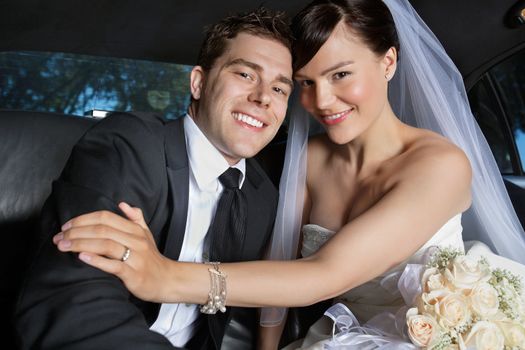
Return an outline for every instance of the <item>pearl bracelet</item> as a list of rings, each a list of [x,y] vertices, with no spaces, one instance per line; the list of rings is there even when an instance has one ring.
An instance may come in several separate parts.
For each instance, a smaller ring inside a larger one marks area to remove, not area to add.
[[[223,314],[226,310],[226,274],[222,273],[219,268],[220,262],[210,262],[206,264],[212,265],[212,267],[208,269],[210,276],[210,291],[208,295],[207,303],[201,306],[200,312],[206,314],[215,314],[220,310]]]

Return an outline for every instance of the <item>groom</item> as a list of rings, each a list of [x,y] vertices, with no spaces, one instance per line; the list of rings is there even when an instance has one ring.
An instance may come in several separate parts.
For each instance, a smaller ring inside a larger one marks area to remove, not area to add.
[[[214,231],[210,229],[224,185],[218,177],[231,167],[240,176],[233,186],[240,186],[246,209],[246,216],[243,243],[236,250],[233,260],[252,260],[260,258],[271,233],[277,204],[277,192],[267,177],[251,157],[261,150],[275,135],[285,116],[288,98],[292,88],[292,76],[289,29],[283,15],[260,9],[250,13],[226,18],[210,28],[201,49],[197,66],[192,69],[190,80],[192,101],[187,115],[169,123],[150,113],[116,113],[97,124],[76,145],[61,176],[53,185],[53,191],[43,210],[39,247],[21,294],[17,308],[16,325],[22,348],[85,349],[171,349],[175,346],[193,349],[253,349],[256,320],[255,309],[231,308],[224,314],[203,316],[196,305],[147,303],[131,296],[120,280],[80,262],[77,254],[58,252],[51,239],[69,219],[91,212],[104,210],[123,215],[117,204],[123,201],[141,209],[159,250],[168,258],[184,261],[206,261],[208,252],[214,249]],[[218,260],[231,258],[231,246],[238,242],[229,239],[226,233],[215,252]],[[133,253],[123,245],[120,260],[133,259]]]

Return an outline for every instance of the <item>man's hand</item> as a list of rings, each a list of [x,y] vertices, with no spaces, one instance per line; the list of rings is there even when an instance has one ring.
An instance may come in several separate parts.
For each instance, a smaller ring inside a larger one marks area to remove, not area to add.
[[[118,206],[127,217],[127,219],[108,211],[99,211],[79,216],[68,221],[62,227],[62,231],[53,237],[53,241],[61,252],[79,252],[79,259],[92,266],[119,277],[131,293],[142,300],[161,302],[164,295],[162,288],[169,276],[169,265],[171,261],[160,253],[157,248],[151,232],[145,222],[141,209],[132,207],[123,202]]]

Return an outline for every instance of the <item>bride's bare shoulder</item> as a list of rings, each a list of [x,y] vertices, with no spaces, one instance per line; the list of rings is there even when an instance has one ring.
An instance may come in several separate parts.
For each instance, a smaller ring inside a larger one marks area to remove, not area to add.
[[[417,129],[414,133],[411,142],[407,145],[405,164],[407,171],[416,173],[416,174],[432,172],[438,174],[455,174],[451,177],[458,181],[471,182],[471,169],[470,162],[465,153],[457,146],[442,136],[431,131],[421,129]]]

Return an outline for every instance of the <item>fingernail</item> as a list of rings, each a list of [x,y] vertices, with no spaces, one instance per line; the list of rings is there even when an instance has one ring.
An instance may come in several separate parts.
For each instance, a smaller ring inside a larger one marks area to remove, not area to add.
[[[56,244],[60,241],[63,240],[64,236],[65,235],[61,232],[57,234],[53,237],[53,243]]]
[[[71,227],[71,221],[66,222],[63,226],[62,224],[62,231],[65,231],[70,229]]]
[[[58,247],[62,249],[66,249],[70,247],[71,247],[71,241],[64,239],[62,240],[58,243]]]
[[[65,223],[64,223],[61,228],[62,230],[63,231],[68,230],[71,226],[71,222],[69,221]]]
[[[91,256],[87,254],[82,252],[82,253],[79,254],[79,259],[85,262],[90,262],[91,260]]]

